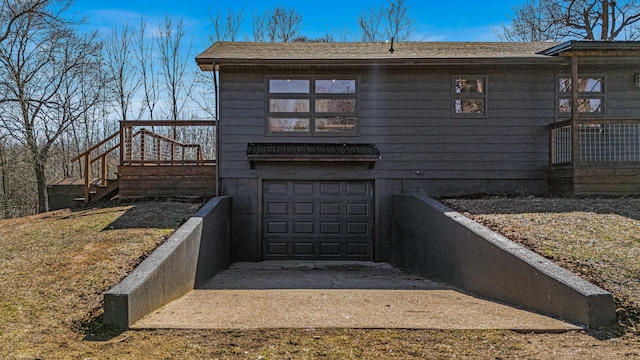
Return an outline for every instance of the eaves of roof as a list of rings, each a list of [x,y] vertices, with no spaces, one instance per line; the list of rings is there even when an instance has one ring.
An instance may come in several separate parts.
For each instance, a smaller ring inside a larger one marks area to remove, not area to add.
[[[624,53],[640,53],[640,41],[583,41],[573,40],[558,44],[543,51],[539,54],[549,56],[555,56],[574,53],[587,54],[591,53],[601,55],[609,53],[613,56],[618,56]]]
[[[560,59],[552,59],[541,52],[559,44],[553,43],[442,42],[421,42],[397,43],[393,45],[393,53],[389,43],[234,43],[222,42],[215,44],[197,57],[196,62],[204,70],[211,70],[215,64],[243,66],[268,65],[353,65],[371,66],[376,65],[432,65],[455,64],[534,64],[556,62]]]

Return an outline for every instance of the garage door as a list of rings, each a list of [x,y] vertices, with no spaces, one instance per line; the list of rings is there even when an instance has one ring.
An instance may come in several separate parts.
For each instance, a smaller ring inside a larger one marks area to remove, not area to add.
[[[373,187],[371,181],[264,181],[263,186],[263,258],[268,259],[324,259],[347,260],[372,260],[373,228]]]

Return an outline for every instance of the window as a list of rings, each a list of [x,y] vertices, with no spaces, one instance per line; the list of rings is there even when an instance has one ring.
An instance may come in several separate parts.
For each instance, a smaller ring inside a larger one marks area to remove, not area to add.
[[[267,131],[271,134],[343,135],[353,135],[357,133],[358,113],[358,104],[357,81],[352,78],[300,78],[294,79],[272,78],[268,80],[267,119]]]
[[[580,114],[596,116],[605,114],[603,110],[604,102],[604,77],[585,77],[578,80],[578,105],[577,109]],[[558,117],[570,117],[572,112],[572,81],[570,77],[560,77],[558,80]]]
[[[453,95],[454,107],[454,115],[462,117],[482,117],[486,116],[486,77],[453,77],[453,87],[454,91]]]

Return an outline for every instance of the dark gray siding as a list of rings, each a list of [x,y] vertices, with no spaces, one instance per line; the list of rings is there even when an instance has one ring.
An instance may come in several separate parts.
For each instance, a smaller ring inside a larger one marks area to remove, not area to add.
[[[376,228],[374,251],[375,260],[386,261],[390,246],[391,196],[400,193],[426,193],[433,196],[481,193],[505,193],[510,192],[547,193],[548,125],[555,119],[555,70],[525,69],[499,71],[489,68],[476,68],[451,71],[426,69],[408,72],[371,72],[355,71],[344,74],[360,77],[359,118],[359,135],[345,137],[265,136],[265,79],[267,75],[291,75],[295,73],[240,73],[226,72],[221,70],[220,113],[220,147],[219,162],[222,193],[233,197],[233,261],[256,261],[261,259],[261,192],[263,180],[310,179],[345,180],[374,179]],[[372,170],[359,166],[304,163],[262,164],[252,170],[246,158],[247,142],[356,142],[376,144],[382,156]],[[488,77],[487,116],[483,118],[455,118],[452,113],[452,79],[453,75],[479,75]],[[305,72],[310,75],[338,75],[334,73]]]
[[[518,74],[503,74],[481,69],[461,73],[433,72],[360,74],[360,136],[339,137],[265,136],[265,74],[239,74],[221,73],[221,112],[220,129],[221,139],[220,178],[258,178],[288,177],[300,173],[299,167],[276,168],[260,171],[252,170],[246,158],[246,146],[248,142],[308,141],[313,142],[363,142],[376,144],[383,155],[373,170],[341,170],[333,174],[337,177],[355,177],[378,179],[413,179],[469,182],[469,189],[473,189],[473,180],[536,180],[540,183],[533,187],[515,185],[509,189],[499,186],[496,190],[520,190],[538,193],[546,192],[546,169],[548,161],[548,138],[547,125],[554,120],[554,72],[524,71]],[[451,81],[454,74],[486,75],[488,80],[487,118],[452,118]],[[313,178],[317,175],[307,171],[299,176]],[[424,190],[429,193],[428,185]]]
[[[473,193],[476,182],[491,179],[517,179],[540,180],[539,188],[525,189],[534,192],[544,191],[545,171],[547,160],[547,135],[545,126],[553,119],[553,89],[551,85],[541,86],[539,82],[540,73],[524,73],[517,76],[477,69],[460,73],[443,72],[362,76],[361,111],[361,134],[364,141],[377,144],[383,157],[376,166],[377,177],[423,180],[435,184],[440,181],[461,181],[466,183],[467,192]],[[486,75],[488,83],[487,118],[457,118],[452,115],[452,75]],[[423,191],[434,194],[426,182]],[[450,192],[440,186],[434,186],[445,193]],[[552,78],[554,73],[548,72],[547,77]],[[455,194],[460,189],[452,189]]]
[[[594,75],[603,75],[605,79],[605,100],[606,104],[605,111],[606,116],[612,118],[640,118],[640,88],[637,87],[635,81],[635,75],[640,73],[640,66],[636,64],[598,66],[589,64],[579,66],[579,70],[581,74]],[[608,63],[612,60],[603,60],[604,63]]]

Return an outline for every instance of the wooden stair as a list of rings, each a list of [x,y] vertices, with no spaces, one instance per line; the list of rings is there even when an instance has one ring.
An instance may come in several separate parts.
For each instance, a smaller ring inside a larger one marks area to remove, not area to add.
[[[51,210],[81,206],[90,203],[94,203],[106,198],[110,199],[117,195],[119,190],[119,179],[107,179],[106,185],[102,185],[102,180],[97,178],[90,180],[89,196],[89,201],[85,201],[84,194],[84,190],[85,180],[81,178],[64,178],[53,181],[48,184],[49,206]]]

